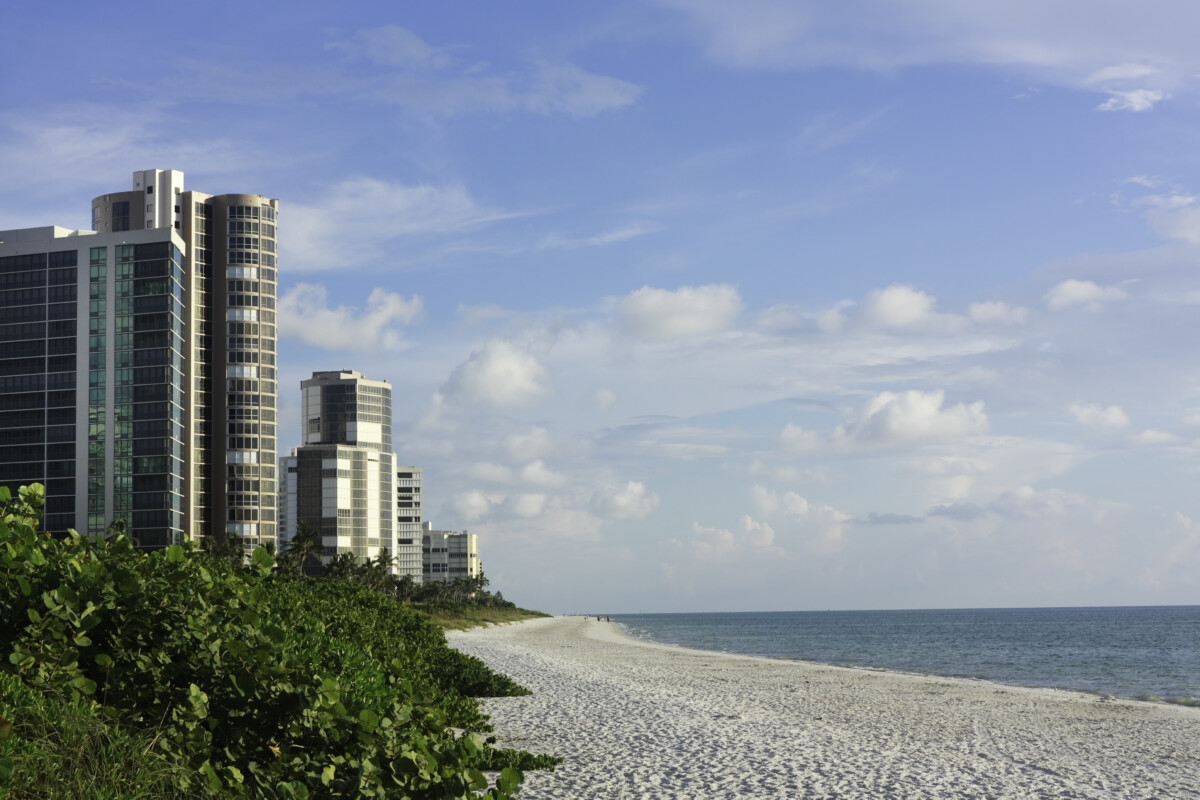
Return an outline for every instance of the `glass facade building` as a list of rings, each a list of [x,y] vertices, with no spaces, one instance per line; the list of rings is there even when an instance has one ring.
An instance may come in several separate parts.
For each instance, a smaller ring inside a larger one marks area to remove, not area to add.
[[[117,521],[144,546],[154,547],[226,532],[239,537],[247,548],[275,538],[275,329],[277,201],[254,195],[210,195],[184,190],[180,171],[147,170],[133,173],[133,190],[97,197],[92,203],[93,232],[50,227],[0,232],[0,405],[24,414],[0,414],[0,482],[11,487],[36,481],[47,484],[46,529],[56,531],[71,527],[95,536]],[[34,424],[40,415],[45,434],[35,443]],[[20,379],[10,387],[17,398],[9,400],[6,378]]]

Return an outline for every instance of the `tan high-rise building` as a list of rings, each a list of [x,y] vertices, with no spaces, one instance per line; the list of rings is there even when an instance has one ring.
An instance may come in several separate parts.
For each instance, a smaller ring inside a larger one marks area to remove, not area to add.
[[[411,508],[414,489],[410,473],[401,489],[392,447],[392,396],[390,384],[366,378],[354,370],[317,372],[301,383],[302,399],[301,407],[302,445],[280,460],[280,507],[282,523],[279,533],[279,551],[284,551],[302,522],[320,531],[325,563],[339,554],[351,553],[360,564],[386,551],[395,559],[392,572],[420,578],[419,533],[398,540],[398,534],[414,526],[402,527],[397,517],[397,491],[405,495],[407,508]],[[419,477],[415,489],[419,509]]]

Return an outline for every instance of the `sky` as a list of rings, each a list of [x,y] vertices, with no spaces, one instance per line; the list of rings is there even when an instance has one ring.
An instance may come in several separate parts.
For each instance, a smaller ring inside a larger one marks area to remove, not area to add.
[[[523,606],[561,613],[1200,604],[1200,82],[1200,5],[1185,1],[1011,0],[1007,3],[618,0],[611,2],[295,3],[229,7],[155,3],[16,5],[5,12],[6,43],[0,58],[0,229],[46,225],[87,228],[92,196],[128,189],[134,169],[182,169],[187,189],[279,198],[280,454],[299,443],[299,382],[316,370],[353,369],[393,384],[395,446],[401,463],[424,467],[425,518],[437,528],[475,532],[491,587]]]

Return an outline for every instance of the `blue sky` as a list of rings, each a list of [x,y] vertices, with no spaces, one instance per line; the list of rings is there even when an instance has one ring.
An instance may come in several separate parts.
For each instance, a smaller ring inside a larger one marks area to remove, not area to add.
[[[666,611],[1200,603],[1200,370],[1197,365],[1200,246],[1200,8],[1187,3],[1014,2],[984,6],[938,0],[828,4],[758,0],[635,0],[615,3],[253,4],[231,11],[151,4],[10,9],[0,67],[0,227],[87,225],[91,196],[126,187],[133,169],[180,168],[193,190],[261,193],[280,199],[281,453],[299,441],[298,382],[314,370],[350,368],[393,383],[399,458],[426,468],[426,516],[437,526],[478,532],[486,573],[509,598],[549,611]]]

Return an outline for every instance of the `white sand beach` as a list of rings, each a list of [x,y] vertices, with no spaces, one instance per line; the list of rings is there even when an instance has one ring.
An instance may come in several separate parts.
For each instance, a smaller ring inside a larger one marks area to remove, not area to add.
[[[577,617],[560,617],[448,635],[451,645],[480,659],[531,689],[533,696],[485,701],[501,745],[564,756],[556,772],[529,772],[521,795],[531,800],[616,798],[864,798],[1200,798],[1200,709],[1112,699],[1083,694],[743,657],[654,645],[621,636],[615,625]]]

